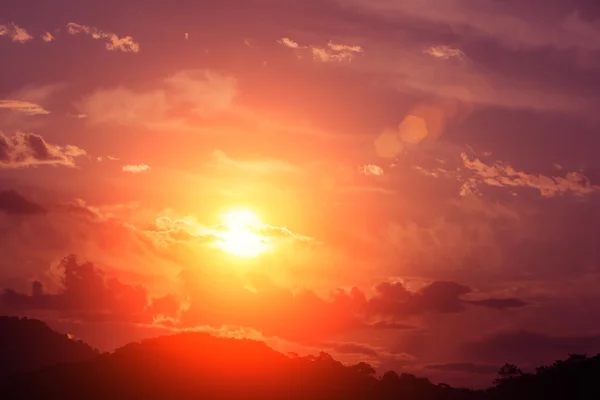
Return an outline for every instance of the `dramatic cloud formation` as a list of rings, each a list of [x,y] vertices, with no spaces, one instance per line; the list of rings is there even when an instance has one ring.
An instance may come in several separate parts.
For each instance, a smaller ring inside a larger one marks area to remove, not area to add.
[[[0,297],[0,308],[7,310],[46,310],[57,311],[66,317],[91,321],[122,320],[133,321],[151,321],[151,317],[143,314],[153,311],[148,301],[146,291],[140,287],[126,285],[115,279],[107,279],[90,263],[79,263],[74,255],[63,259],[58,267],[61,272],[62,289],[56,294],[46,294],[42,283],[37,281],[33,282],[30,295],[17,293],[11,290],[6,290]]]
[[[75,158],[87,154],[84,150],[76,146],[71,145],[63,146],[55,145],[47,143],[41,136],[31,133],[19,132],[10,137],[0,131],[0,167],[13,168],[41,165],[60,165],[70,167],[75,167]]]
[[[88,35],[97,40],[104,39],[106,42],[106,49],[110,51],[132,52],[137,54],[140,50],[140,46],[139,43],[135,42],[131,36],[120,37],[113,33],[105,32],[96,28],[71,22],[72,23],[67,24],[67,30],[69,34],[74,35],[82,33]]]
[[[0,46],[4,63],[0,63],[0,271],[1,306],[6,313],[41,317],[85,340],[94,338],[108,349],[158,333],[194,330],[258,337],[297,352],[331,351],[343,362],[366,360],[379,370],[396,369],[455,385],[490,384],[493,367],[512,360],[526,367],[575,351],[596,351],[600,316],[600,245],[599,76],[600,10],[593,0],[513,1],[479,0],[357,0],[269,2],[254,0],[206,4],[190,1],[176,7],[167,2],[130,0],[127,7],[63,0],[76,23],[65,19],[58,8],[31,0],[3,3]],[[46,165],[71,168],[24,168]]]

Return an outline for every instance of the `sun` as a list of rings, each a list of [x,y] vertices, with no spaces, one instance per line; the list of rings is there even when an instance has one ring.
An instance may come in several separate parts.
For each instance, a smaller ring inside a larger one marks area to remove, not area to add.
[[[257,233],[263,224],[257,215],[250,211],[244,210],[236,210],[225,213],[221,215],[223,230],[217,234],[221,240],[218,244],[219,248],[226,252],[236,256],[249,258],[250,257],[255,257],[265,252],[269,247],[266,238]]]

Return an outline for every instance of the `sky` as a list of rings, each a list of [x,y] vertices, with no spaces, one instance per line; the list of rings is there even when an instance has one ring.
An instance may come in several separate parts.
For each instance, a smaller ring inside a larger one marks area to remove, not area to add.
[[[600,74],[600,4],[593,0],[266,0],[174,1],[3,0],[0,5],[0,170],[0,313],[38,318],[105,351],[142,338],[190,330],[263,340],[278,350],[303,354],[325,351],[345,362],[367,361],[383,372],[389,369],[430,377],[433,381],[474,387],[490,384],[499,366],[509,361],[526,370],[576,352],[600,353],[600,136]]]

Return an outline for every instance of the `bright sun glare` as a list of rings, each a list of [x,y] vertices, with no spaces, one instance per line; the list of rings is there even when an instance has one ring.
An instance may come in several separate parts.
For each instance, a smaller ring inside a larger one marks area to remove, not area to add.
[[[254,257],[263,253],[269,248],[265,238],[256,232],[262,225],[262,223],[256,214],[245,210],[239,210],[226,213],[221,216],[224,228],[223,232],[218,233],[221,239],[219,247],[223,250],[231,254],[242,257]]]

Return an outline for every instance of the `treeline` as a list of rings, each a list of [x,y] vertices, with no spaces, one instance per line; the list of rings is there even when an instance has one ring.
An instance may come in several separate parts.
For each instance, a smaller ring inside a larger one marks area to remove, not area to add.
[[[488,390],[461,389],[442,384],[436,385],[427,379],[390,371],[379,377],[370,365],[362,362],[351,366],[345,366],[324,352],[316,356],[287,356],[273,350],[262,342],[215,337],[201,333],[187,333],[157,338],[130,344],[111,353],[99,354],[84,343],[73,341],[52,331],[40,321],[23,323],[22,328],[27,334],[12,336],[10,340],[36,340],[52,352],[74,345],[83,352],[71,359],[57,359],[58,365],[51,366],[47,357],[45,367],[16,370],[5,380],[0,389],[0,398],[5,399],[218,399],[326,399],[376,399],[504,399],[509,400],[600,399],[600,356],[590,357],[580,354],[571,354],[567,360],[540,367],[533,373],[525,373],[516,366],[508,364],[499,369],[498,378]],[[72,344],[47,341],[46,335],[68,339]],[[33,358],[31,353],[22,359],[21,364]],[[6,348],[7,339],[2,335],[3,344],[0,349]],[[6,319],[0,319],[0,332],[5,323]],[[45,351],[37,347],[36,354]],[[11,324],[18,325],[13,318]]]

